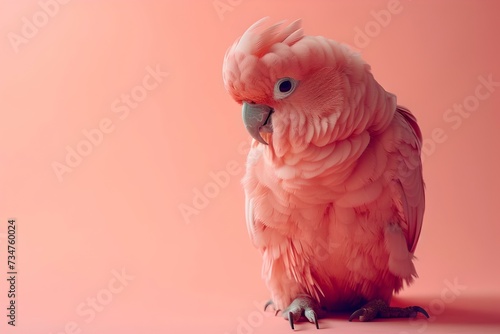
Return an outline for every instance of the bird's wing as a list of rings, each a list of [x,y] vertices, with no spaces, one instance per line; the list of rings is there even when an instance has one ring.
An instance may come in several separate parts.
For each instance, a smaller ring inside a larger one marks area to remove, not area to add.
[[[422,173],[422,166],[420,156],[422,141],[422,135],[415,118],[408,109],[398,106],[395,117],[399,121],[400,129],[394,147],[395,153],[398,157],[397,165],[392,176],[393,180],[392,184],[393,196],[398,212],[402,219],[403,225],[401,226],[406,238],[409,253],[414,253],[418,241],[422,225],[425,206],[425,202],[424,185]]]

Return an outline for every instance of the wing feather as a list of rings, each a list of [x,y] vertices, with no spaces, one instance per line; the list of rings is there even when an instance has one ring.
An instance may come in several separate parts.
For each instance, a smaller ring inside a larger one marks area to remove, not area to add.
[[[408,109],[398,106],[395,114],[396,120],[399,122],[400,130],[396,139],[395,152],[399,155],[398,164],[393,177],[393,194],[395,199],[395,203],[403,222],[403,228],[408,246],[408,250],[412,253],[414,252],[420,235],[425,207],[425,198],[421,159],[420,157],[422,141],[422,135],[415,118]]]

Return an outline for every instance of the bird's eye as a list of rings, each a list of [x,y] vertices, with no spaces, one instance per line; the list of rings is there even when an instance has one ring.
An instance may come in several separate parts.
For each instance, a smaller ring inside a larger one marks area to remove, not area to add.
[[[281,99],[285,98],[291,94],[292,94],[296,87],[298,82],[294,79],[292,78],[286,77],[278,80],[275,85],[274,90],[274,98],[277,99]]]
[[[279,84],[279,88],[278,86],[280,92],[285,93],[290,91],[292,87],[292,84],[290,80],[284,80]]]

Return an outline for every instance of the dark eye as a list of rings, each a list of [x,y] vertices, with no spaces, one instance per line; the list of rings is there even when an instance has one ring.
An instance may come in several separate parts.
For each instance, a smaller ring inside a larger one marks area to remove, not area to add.
[[[295,89],[298,83],[298,81],[292,78],[286,77],[282,78],[280,78],[276,83],[274,89],[274,98],[277,99],[282,99],[290,95]]]
[[[279,91],[283,93],[289,92],[292,88],[292,84],[290,80],[283,80],[279,85]]]

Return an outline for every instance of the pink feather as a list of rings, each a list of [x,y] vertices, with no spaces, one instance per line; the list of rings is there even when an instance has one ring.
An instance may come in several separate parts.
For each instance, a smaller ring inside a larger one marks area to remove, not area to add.
[[[397,106],[395,96],[385,91],[374,79],[367,64],[349,47],[322,37],[304,36],[298,20],[284,27],[282,23],[265,28],[269,20],[263,19],[250,27],[226,54],[223,70],[224,86],[236,101],[266,104],[275,110],[272,116],[273,133],[262,134],[269,146],[254,141],[248,157],[246,174],[243,181],[246,197],[246,222],[252,242],[261,251],[263,259],[262,274],[277,308],[284,309],[298,294],[308,294],[330,310],[357,308],[367,301],[378,297],[389,302],[392,295],[417,276],[413,262],[424,213],[424,188],[420,159],[421,133],[414,117],[409,110]],[[274,83],[281,77],[292,77],[300,82],[292,95],[279,101],[273,98]]]

